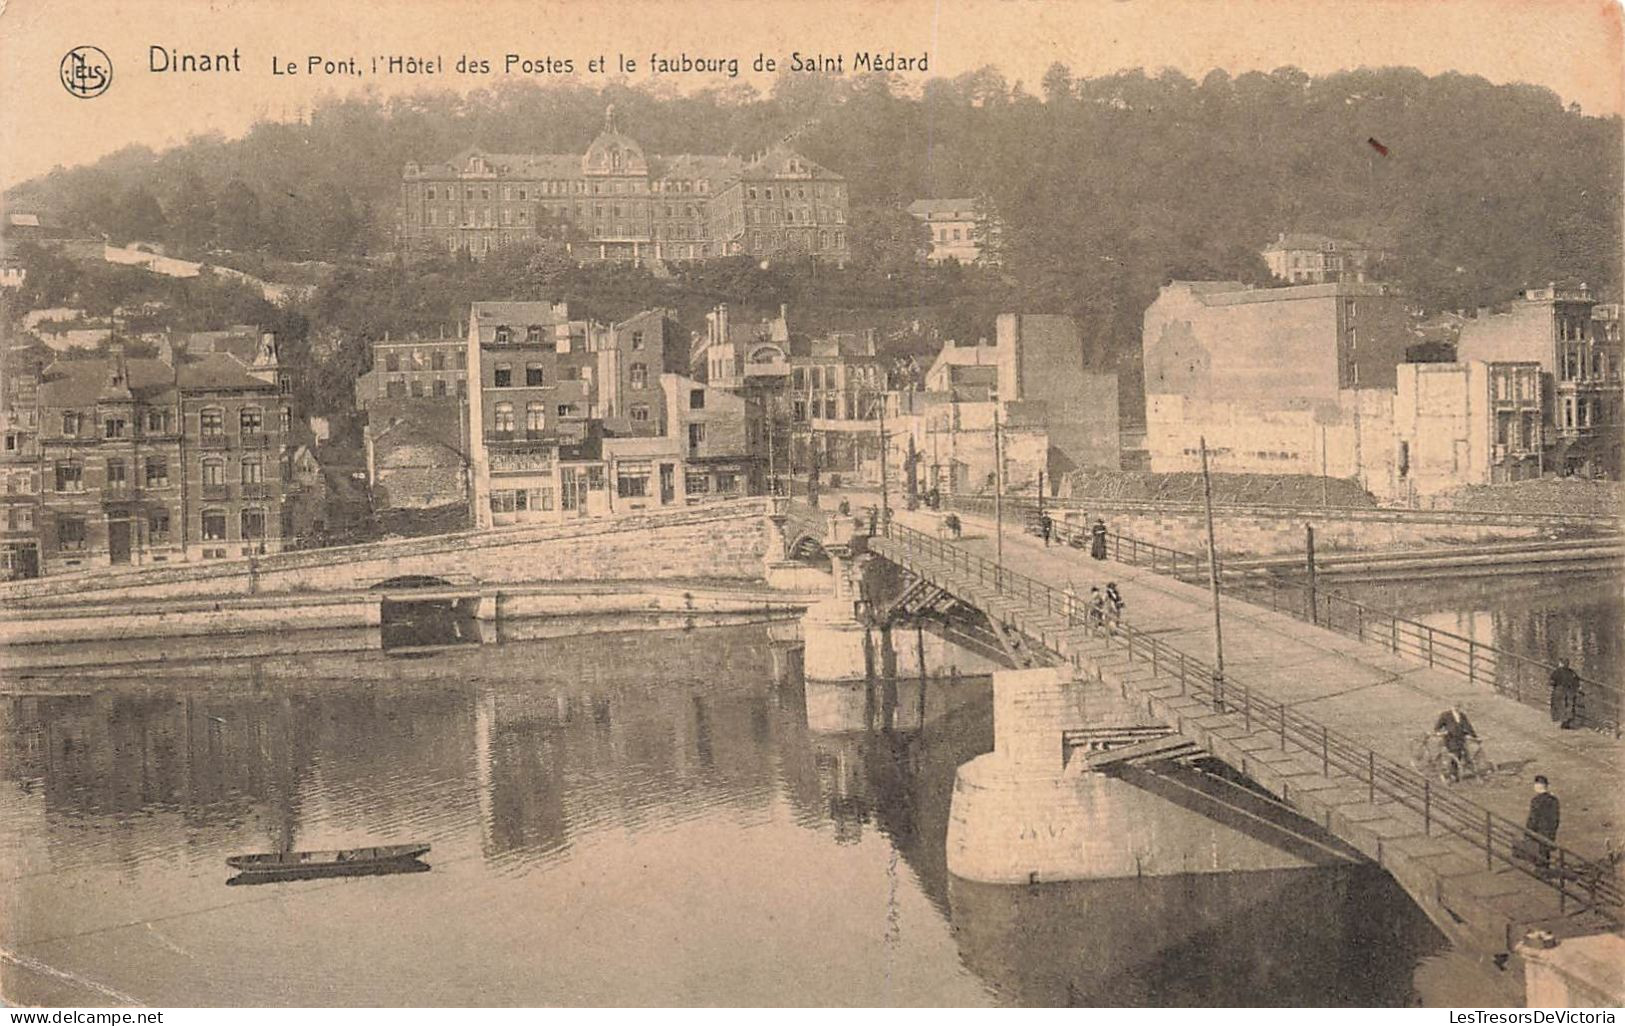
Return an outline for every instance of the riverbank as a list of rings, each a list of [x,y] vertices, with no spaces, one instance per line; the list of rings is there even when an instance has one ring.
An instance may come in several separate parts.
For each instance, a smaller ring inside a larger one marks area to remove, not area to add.
[[[760,582],[695,581],[563,582],[483,588],[263,596],[66,606],[35,610],[12,609],[0,623],[0,656],[5,680],[36,671],[324,652],[352,652],[384,649],[385,606],[462,603],[474,611],[464,643],[472,645],[630,629],[653,630],[775,622],[799,617],[816,595],[771,588]]]

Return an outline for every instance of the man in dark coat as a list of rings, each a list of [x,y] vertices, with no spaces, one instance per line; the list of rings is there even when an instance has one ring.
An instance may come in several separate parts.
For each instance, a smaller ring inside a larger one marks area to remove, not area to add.
[[[1097,519],[1091,529],[1091,557],[1097,560],[1105,560],[1107,551],[1107,529],[1102,519]]]
[[[1559,665],[1550,676],[1549,683],[1551,689],[1550,702],[1551,719],[1563,729],[1573,729],[1577,724],[1581,692],[1581,683],[1578,674],[1573,671],[1567,658],[1559,659]]]
[[[1461,763],[1470,763],[1467,747],[1467,740],[1478,736],[1458,701],[1439,716],[1435,724],[1434,733],[1442,738],[1446,752],[1451,756],[1447,770],[1450,781],[1459,780]]]
[[[1548,778],[1538,774],[1534,779],[1534,794],[1531,799],[1525,829],[1545,840],[1536,842],[1536,862],[1543,869],[1548,868],[1552,846],[1555,841],[1560,821],[1560,800],[1550,792]]]
[[[1042,539],[1046,548],[1050,545],[1053,523],[1052,519],[1048,513],[1039,513],[1039,528]]]

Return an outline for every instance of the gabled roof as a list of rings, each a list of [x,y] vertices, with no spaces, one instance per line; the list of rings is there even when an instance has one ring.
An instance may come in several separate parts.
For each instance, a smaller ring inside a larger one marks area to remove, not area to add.
[[[59,360],[44,369],[41,375],[38,395],[41,407],[66,408],[94,406],[111,378],[116,363],[110,358],[74,360]],[[153,359],[126,359],[127,385],[135,401],[149,404],[172,401],[175,390],[175,372],[169,363]]]
[[[276,384],[250,375],[248,366],[230,353],[209,353],[194,359],[183,360],[178,367],[179,385],[184,390],[276,390]]]
[[[750,180],[771,179],[781,177],[797,177],[831,181],[844,181],[844,177],[811,161],[785,146],[778,144],[742,169],[740,178]]]

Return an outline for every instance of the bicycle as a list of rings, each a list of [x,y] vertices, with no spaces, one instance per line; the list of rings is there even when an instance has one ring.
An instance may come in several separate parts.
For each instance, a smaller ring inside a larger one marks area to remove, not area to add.
[[[1468,737],[1465,759],[1460,759],[1445,748],[1443,736],[1430,732],[1420,736],[1413,746],[1412,765],[1418,772],[1435,774],[1442,782],[1453,783],[1466,781],[1487,782],[1495,778],[1498,772],[1498,766],[1481,740],[1475,737]]]

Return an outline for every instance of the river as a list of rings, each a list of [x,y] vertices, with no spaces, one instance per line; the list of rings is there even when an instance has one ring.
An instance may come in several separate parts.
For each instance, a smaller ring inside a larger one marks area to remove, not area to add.
[[[7,1000],[34,1005],[137,1002],[155,1005],[536,1005],[541,1004],[946,1005],[1411,1004],[1417,971],[1441,941],[1401,891],[1373,867],[1200,878],[1142,886],[1131,882],[994,887],[951,879],[943,847],[955,766],[991,747],[990,687],[986,678],[837,690],[801,682],[798,655],[759,626],[506,642],[414,660],[345,652],[8,681],[0,706],[3,983]],[[399,841],[431,842],[428,873],[229,887],[226,855],[283,848],[314,849]]]
[[[1567,656],[1580,674],[1593,679],[1617,684],[1625,675],[1625,595],[1618,573],[1582,572],[1351,584],[1332,581],[1330,586],[1354,600],[1548,664]]]

